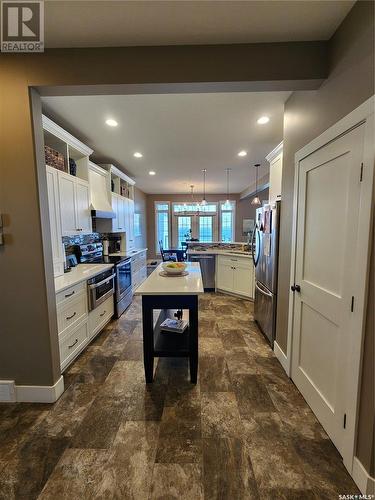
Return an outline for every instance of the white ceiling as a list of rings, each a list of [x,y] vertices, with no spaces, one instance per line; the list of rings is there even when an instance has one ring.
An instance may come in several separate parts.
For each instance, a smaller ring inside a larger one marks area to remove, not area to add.
[[[46,47],[84,47],[153,45],[205,44],[326,40],[330,38],[355,2],[354,0],[260,1],[219,1],[215,0],[207,1],[141,1],[81,1],[45,0],[45,37]]]
[[[239,193],[254,181],[254,169],[250,167],[259,161],[263,166],[259,173],[259,178],[268,172],[265,156],[282,140],[284,103],[291,92],[265,92],[261,93],[224,93],[103,96],[42,97],[43,107],[46,114],[94,149],[94,160],[103,163],[113,163],[134,178],[138,187],[147,193],[188,193],[190,184],[195,184],[197,192],[202,192],[202,169],[207,168],[207,193],[226,193],[225,167],[232,168],[230,186],[231,193]],[[267,125],[257,125],[256,119],[263,115],[271,117]],[[115,128],[108,127],[105,123],[106,118],[114,118],[120,124]],[[241,158],[236,155],[242,149],[248,151],[248,156]],[[133,156],[134,151],[140,151],[144,156],[138,159]],[[148,173],[151,169],[157,172],[152,178]]]

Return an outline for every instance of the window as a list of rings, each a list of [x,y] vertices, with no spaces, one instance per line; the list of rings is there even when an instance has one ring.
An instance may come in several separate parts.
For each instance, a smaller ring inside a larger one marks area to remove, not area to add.
[[[212,242],[213,240],[213,217],[211,216],[200,216],[199,219],[199,241],[202,242]]]
[[[180,249],[182,247],[181,243],[186,241],[189,237],[190,232],[192,228],[191,219],[193,218],[190,216],[177,216],[177,244]]]
[[[139,213],[134,213],[134,236],[136,237],[140,237],[141,235],[141,214]]]
[[[197,214],[198,213],[205,213],[209,212],[216,213],[217,211],[217,203],[209,203],[205,205],[201,205],[198,203],[193,203],[189,202],[191,203],[174,203],[173,206],[173,212],[176,213],[181,213],[181,212]]]
[[[233,242],[235,238],[235,226],[234,222],[235,206],[235,201],[230,201],[229,203],[225,202],[221,202],[220,205],[221,214],[220,219],[220,240],[223,242]]]
[[[160,255],[160,250],[159,243],[161,240],[163,248],[169,248],[170,231],[169,230],[169,202],[155,202],[156,241],[156,253]]]

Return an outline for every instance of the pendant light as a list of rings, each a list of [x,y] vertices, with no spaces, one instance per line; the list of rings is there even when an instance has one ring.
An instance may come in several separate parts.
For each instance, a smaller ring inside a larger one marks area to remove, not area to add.
[[[227,190],[226,195],[227,193],[225,205],[227,209],[228,208],[230,207],[229,192],[229,178],[231,170],[231,168],[226,168],[227,185]]]
[[[203,175],[203,198],[200,205],[205,206],[207,202],[206,201],[206,175],[207,169],[202,169]]]
[[[255,196],[251,202],[251,205],[258,206],[262,204],[258,195],[258,169],[260,165],[261,164],[255,164],[254,166],[256,169],[256,191]]]

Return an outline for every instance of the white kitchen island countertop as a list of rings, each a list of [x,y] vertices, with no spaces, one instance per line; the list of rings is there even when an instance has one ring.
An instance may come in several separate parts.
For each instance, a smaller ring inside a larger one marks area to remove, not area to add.
[[[61,276],[55,278],[55,292],[57,293],[62,291],[80,282],[84,281],[93,277],[102,272],[112,268],[114,264],[79,264],[69,272]]]
[[[135,295],[196,295],[203,294],[204,292],[202,277],[199,263],[188,262],[186,270],[190,273],[186,276],[172,277],[164,277],[159,274],[163,269],[161,263],[151,274],[135,291]]]

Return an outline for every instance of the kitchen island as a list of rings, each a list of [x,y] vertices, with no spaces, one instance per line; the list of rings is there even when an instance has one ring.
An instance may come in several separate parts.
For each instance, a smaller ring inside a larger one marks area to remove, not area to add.
[[[204,293],[202,278],[199,263],[192,263],[188,262],[186,270],[189,274],[185,276],[171,277],[161,276],[162,264],[158,266],[152,274],[139,286],[134,294],[142,296],[143,342],[143,346],[145,377],[147,383],[153,383],[154,357],[189,357],[190,377],[191,381],[194,385],[197,381],[198,359],[198,295]],[[166,317],[173,317],[174,310],[181,310],[188,311],[188,328],[182,333],[162,332],[160,326]],[[154,310],[161,310],[158,319],[154,323]]]

